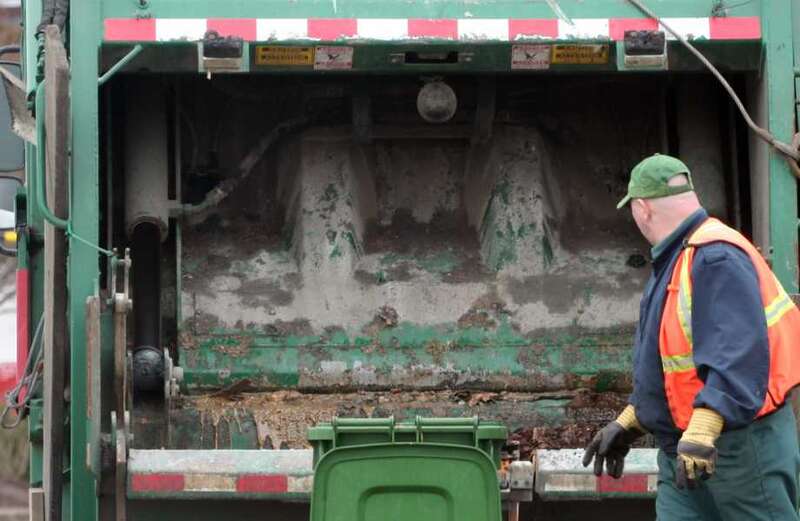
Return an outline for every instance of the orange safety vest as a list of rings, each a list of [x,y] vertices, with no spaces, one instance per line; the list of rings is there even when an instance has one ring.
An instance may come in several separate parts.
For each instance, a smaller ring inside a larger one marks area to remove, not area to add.
[[[660,328],[659,347],[664,377],[665,390],[670,411],[675,425],[682,430],[686,429],[692,414],[694,399],[703,386],[695,368],[692,351],[692,290],[691,267],[696,247],[713,242],[728,242],[742,249],[749,255],[758,276],[768,335],[770,359],[769,380],[765,401],[757,416],[761,417],[775,410],[782,405],[788,392],[800,382],[800,312],[786,292],[756,248],[737,231],[714,218],[710,218],[697,228],[686,243],[674,267],[669,285]]]

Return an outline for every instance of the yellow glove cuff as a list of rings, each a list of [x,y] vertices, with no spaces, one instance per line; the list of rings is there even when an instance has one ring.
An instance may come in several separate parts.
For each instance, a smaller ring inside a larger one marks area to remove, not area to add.
[[[625,430],[629,430],[636,429],[643,433],[647,431],[641,426],[636,417],[635,410],[634,406],[629,404],[621,413],[615,421],[622,426]]]
[[[724,426],[724,419],[718,412],[705,408],[695,408],[687,428],[680,441],[687,441],[696,443],[707,446],[713,446],[716,440],[719,436]]]

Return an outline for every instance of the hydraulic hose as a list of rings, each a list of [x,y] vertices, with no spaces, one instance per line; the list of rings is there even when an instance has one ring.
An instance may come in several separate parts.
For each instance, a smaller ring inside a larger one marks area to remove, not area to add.
[[[767,130],[757,125],[750,116],[740,99],[732,87],[715,66],[693,45],[682,35],[665,22],[639,0],[627,0],[647,16],[657,21],[664,29],[678,40],[716,77],[728,94],[738,109],[748,126],[756,135],[783,155],[788,163],[793,174],[800,179],[800,152],[795,141],[790,145],[779,140]]]
[[[55,5],[53,18],[52,23],[58,26],[62,34],[63,34],[69,14],[69,0],[55,0]]]
[[[154,222],[142,221],[133,228],[131,239],[131,246],[133,278],[132,290],[133,302],[134,337],[133,382],[136,389],[142,391],[152,391],[158,389],[163,383],[163,360],[161,348],[161,324],[160,303],[161,287],[160,280],[161,238],[159,226]]]
[[[310,117],[302,116],[277,124],[272,130],[259,140],[245,157],[240,161],[235,175],[221,183],[209,192],[200,203],[183,205],[181,213],[185,216],[201,213],[216,206],[226,198],[243,180],[247,178],[265,154],[277,140],[285,134],[303,127],[310,122]]]
[[[58,217],[48,208],[46,200],[45,178],[46,166],[46,139],[45,126],[43,121],[45,108],[45,86],[43,80],[37,87],[35,97],[35,106],[37,121],[36,129],[37,139],[36,147],[37,149],[37,167],[35,173],[35,181],[33,189],[37,208],[45,219],[55,227],[66,230],[68,227],[68,221]]]
[[[56,0],[43,0],[41,9],[42,9],[40,22],[37,28],[37,34],[43,34],[46,26],[52,24],[56,13]]]

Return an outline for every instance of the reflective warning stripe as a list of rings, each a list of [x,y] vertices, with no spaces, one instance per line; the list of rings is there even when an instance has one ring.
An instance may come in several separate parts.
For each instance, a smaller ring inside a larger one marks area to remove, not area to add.
[[[294,493],[309,494],[313,486],[313,476],[299,476],[268,474],[229,475],[208,473],[191,473],[185,474],[161,473],[141,474],[129,474],[129,489],[133,495],[145,493],[158,494],[181,493],[216,493],[275,494]]]
[[[604,475],[599,478],[593,475],[564,473],[562,474],[550,474],[537,476],[537,485],[539,493],[548,496],[568,495],[579,496],[612,496],[617,494],[649,496],[655,494],[657,487],[657,474],[650,475],[640,474],[626,475],[618,479],[611,478],[610,476]]]
[[[688,249],[681,259],[680,283],[678,297],[678,316],[681,328],[690,346],[693,342],[691,321],[692,311],[692,292],[689,265],[691,261]],[[779,281],[773,275],[776,285],[780,292],[778,296],[764,308],[767,327],[771,327],[778,323],[783,316],[794,307],[794,303],[782,287]],[[715,226],[711,225],[702,232],[715,232]]]
[[[568,22],[560,19],[457,18],[437,19],[396,18],[242,18],[106,18],[104,22],[104,40],[110,42],[201,41],[206,31],[215,30],[222,36],[236,36],[248,41],[280,41],[303,40],[326,41],[349,40],[376,40],[439,39],[469,41],[566,40],[623,40],[625,30],[657,29],[657,21],[644,18],[623,18],[573,19]],[[687,39],[718,40],[761,40],[760,17],[713,17],[687,18],[664,18],[680,34]]]
[[[183,474],[160,473],[154,474],[133,474],[129,475],[129,488],[134,492],[157,492],[166,493],[183,491],[185,487],[185,478]]]
[[[605,475],[598,478],[594,475],[591,467],[587,468],[582,465],[581,460],[584,454],[584,449],[541,449],[534,451],[533,459],[536,470],[534,485],[538,498],[545,500],[618,498],[624,497],[635,498],[650,498],[655,496],[658,483],[657,449],[649,449],[633,448],[626,457],[625,474],[618,480]]]
[[[690,257],[688,249],[682,256],[681,263],[680,281],[678,295],[678,308],[677,312],[681,328],[688,343],[691,347],[693,341],[691,320],[692,308],[692,292],[690,274],[689,269]]]
[[[313,454],[311,450],[147,450],[131,449],[128,461],[128,498],[133,499],[197,499],[202,498],[215,499],[260,498],[269,499],[308,500],[313,484]]]
[[[800,384],[800,365],[795,339],[800,328],[800,316],[794,303],[779,282],[759,251],[737,231],[712,218],[706,221],[692,234],[671,273],[659,337],[659,350],[662,360],[665,391],[671,415],[677,429],[685,430],[690,423],[696,396],[703,388],[704,384],[697,372],[692,359],[693,348],[692,329],[692,285],[691,274],[693,255],[697,248],[712,243],[729,243],[743,250],[751,260],[758,278],[760,307],[763,311],[769,335],[769,357],[771,362],[767,397],[756,417],[761,417],[773,411],[784,403],[789,391]],[[738,319],[722,312],[718,319],[732,321]],[[724,324],[711,324],[711,327],[724,327]],[[758,327],[758,320],[751,327]]]
[[[695,368],[692,353],[685,355],[662,356],[661,359],[664,373],[672,373],[690,370],[694,370]]]
[[[772,327],[789,311],[794,308],[794,304],[790,297],[782,290],[780,295],[773,300],[765,309],[766,320],[767,322],[767,327]]]

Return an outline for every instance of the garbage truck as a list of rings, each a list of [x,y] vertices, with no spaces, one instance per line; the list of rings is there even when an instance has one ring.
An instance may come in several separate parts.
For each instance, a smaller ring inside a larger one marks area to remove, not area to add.
[[[615,210],[634,164],[654,152],[677,155],[690,166],[704,207],[754,240],[789,293],[798,292],[797,113],[800,7],[790,0],[400,1],[24,0],[19,70],[3,62],[3,180],[15,187],[3,226],[3,253],[17,258],[18,380],[9,395],[5,426],[26,417],[30,436],[30,519],[62,520],[259,519],[496,519],[501,505],[506,519],[578,519],[590,515],[650,519],[657,484],[654,449],[648,440],[630,454],[622,479],[598,478],[580,465],[582,446],[625,405],[631,389],[632,345],[641,291],[649,275],[650,250],[627,212]]]

